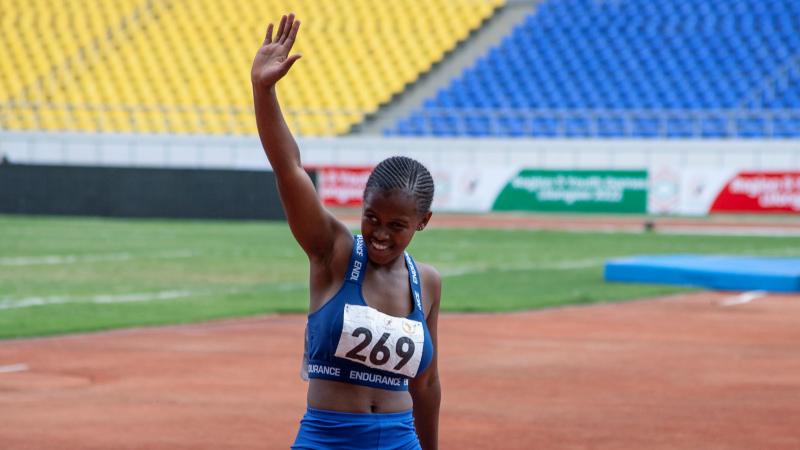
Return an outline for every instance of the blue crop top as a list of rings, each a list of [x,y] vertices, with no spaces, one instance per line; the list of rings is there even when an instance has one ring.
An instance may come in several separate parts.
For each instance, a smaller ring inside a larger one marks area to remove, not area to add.
[[[422,373],[430,364],[434,350],[422,307],[420,280],[416,266],[410,255],[405,252],[405,257],[413,299],[413,311],[405,318],[387,315],[367,305],[362,294],[362,285],[368,261],[363,237],[356,234],[351,256],[343,285],[335,295],[317,311],[308,315],[303,372],[309,378],[325,379],[389,390],[408,391],[408,380]]]

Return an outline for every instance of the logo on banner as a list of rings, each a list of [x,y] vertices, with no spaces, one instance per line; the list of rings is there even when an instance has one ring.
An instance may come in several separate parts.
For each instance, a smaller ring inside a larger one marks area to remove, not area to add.
[[[678,211],[680,199],[680,173],[670,167],[661,167],[651,172],[648,199],[648,212],[657,214],[674,213]]]

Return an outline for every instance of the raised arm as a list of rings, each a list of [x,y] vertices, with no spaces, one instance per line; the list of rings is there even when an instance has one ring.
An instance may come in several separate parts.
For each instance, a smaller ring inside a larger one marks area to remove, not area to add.
[[[251,71],[257,127],[261,142],[275,174],[280,195],[290,228],[295,238],[310,258],[325,258],[332,253],[335,239],[348,229],[336,220],[320,203],[311,179],[302,167],[299,149],[283,117],[276,94],[275,85],[301,56],[297,54],[289,55],[298,33],[300,21],[295,19],[293,13],[281,18],[276,34],[273,39],[273,23],[268,25],[265,38],[255,57]]]

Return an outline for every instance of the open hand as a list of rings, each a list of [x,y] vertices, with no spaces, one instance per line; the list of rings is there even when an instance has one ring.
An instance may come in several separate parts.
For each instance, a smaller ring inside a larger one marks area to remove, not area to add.
[[[295,41],[300,24],[300,20],[295,20],[294,13],[282,16],[274,40],[273,39],[273,23],[268,24],[266,36],[254,59],[251,71],[251,78],[255,87],[271,87],[286,74],[291,67],[302,55],[296,54],[289,56],[290,51]]]

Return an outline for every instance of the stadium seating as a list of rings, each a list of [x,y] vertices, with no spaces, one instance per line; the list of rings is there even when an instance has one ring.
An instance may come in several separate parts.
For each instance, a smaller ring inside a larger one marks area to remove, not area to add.
[[[426,102],[423,107],[385,131],[385,135],[585,137],[739,137],[800,137],[800,0],[546,0],[499,44]]]
[[[0,48],[0,128],[14,130],[61,130],[122,132],[255,134],[249,76],[251,60],[262,38],[268,21],[274,21],[285,11],[286,3],[276,0],[187,0],[165,1],[129,0],[63,0],[56,5],[49,0],[0,0],[3,44]],[[294,131],[306,135],[342,134],[430,68],[498,8],[503,0],[396,0],[379,3],[371,0],[297,0],[292,6],[304,25],[295,50],[305,56],[290,77],[278,87],[286,117]],[[418,13],[422,11],[436,11],[435,15]]]

